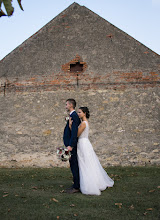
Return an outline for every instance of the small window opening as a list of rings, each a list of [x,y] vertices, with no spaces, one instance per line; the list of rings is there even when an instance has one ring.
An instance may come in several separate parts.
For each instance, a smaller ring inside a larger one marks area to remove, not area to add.
[[[80,64],[80,62],[78,62],[74,64],[70,64],[70,72],[82,72],[83,70],[83,64]]]

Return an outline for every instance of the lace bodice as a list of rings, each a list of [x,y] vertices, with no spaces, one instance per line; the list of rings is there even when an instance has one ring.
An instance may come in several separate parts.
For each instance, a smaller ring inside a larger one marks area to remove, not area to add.
[[[83,121],[86,123],[86,127],[79,137],[79,139],[82,138],[88,138],[89,132],[89,126],[87,121]]]

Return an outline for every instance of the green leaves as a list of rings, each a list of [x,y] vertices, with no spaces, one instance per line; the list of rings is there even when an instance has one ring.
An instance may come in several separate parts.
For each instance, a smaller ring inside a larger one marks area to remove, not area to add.
[[[17,0],[21,9],[22,11],[23,9],[23,8],[21,4],[21,0]]]
[[[0,17],[3,16],[5,16],[5,14],[1,8],[2,4],[2,0],[0,0]]]
[[[11,16],[13,14],[14,10],[13,6],[12,5],[12,0],[0,0],[0,17],[5,16]],[[23,10],[22,3],[21,5],[21,0],[17,0],[20,8],[22,9],[20,10]],[[1,8],[2,6],[2,2],[4,6],[6,11],[6,15],[5,13]]]
[[[3,3],[8,16],[11,16],[13,14],[14,8],[12,6],[12,2],[11,4],[12,0],[2,0]]]
[[[4,14],[3,10],[0,9],[0,17],[5,16],[5,12]]]

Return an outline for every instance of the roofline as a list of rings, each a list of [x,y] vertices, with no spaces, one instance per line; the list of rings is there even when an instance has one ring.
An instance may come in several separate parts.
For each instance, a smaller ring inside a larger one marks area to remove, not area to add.
[[[51,22],[54,20],[55,20],[60,16],[64,14],[65,14],[66,10],[67,12],[69,8],[72,8],[76,6],[86,8],[84,9],[88,11],[92,14],[93,14],[107,22],[115,28],[119,30],[124,34],[136,41],[138,43],[139,43],[147,49],[151,51],[153,53],[159,56],[160,56],[160,55],[142,43],[124,31],[118,27],[114,25],[110,22],[96,13],[91,10],[85,6],[84,5],[82,6],[76,2],[74,2],[66,8],[61,12],[58,14],[52,19],[43,26],[36,32],[28,38],[25,40],[19,45],[10,52],[3,58],[0,61],[1,62],[5,59],[12,53],[14,53],[15,50],[20,47],[24,44],[25,44],[26,41],[32,40],[34,36],[35,36],[45,27]]]

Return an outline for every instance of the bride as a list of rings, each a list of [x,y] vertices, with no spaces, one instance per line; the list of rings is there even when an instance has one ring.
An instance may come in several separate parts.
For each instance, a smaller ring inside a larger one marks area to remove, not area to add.
[[[114,181],[110,178],[106,172],[102,167],[97,156],[94,151],[89,139],[88,140],[89,128],[89,124],[87,119],[88,119],[90,115],[89,111],[87,107],[80,107],[78,111],[78,115],[81,120],[81,123],[78,128],[78,137],[77,152],[79,169],[80,181],[80,189],[83,194],[92,195],[100,195],[102,191],[106,189],[107,187],[111,187],[114,185]],[[69,126],[71,130],[72,124],[72,118],[70,118],[69,122]]]

